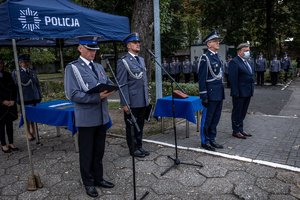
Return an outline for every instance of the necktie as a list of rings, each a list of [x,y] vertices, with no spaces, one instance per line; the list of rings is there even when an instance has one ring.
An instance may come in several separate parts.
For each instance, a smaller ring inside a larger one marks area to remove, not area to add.
[[[29,69],[26,69],[25,72],[29,75],[30,74]]]
[[[252,71],[251,67],[247,61],[248,60],[244,60],[245,63],[251,73],[252,73]]]
[[[138,56],[135,56],[135,58],[140,65],[140,61]]]
[[[88,64],[90,65],[92,70],[97,77],[97,72],[96,71],[93,63],[91,62]]]

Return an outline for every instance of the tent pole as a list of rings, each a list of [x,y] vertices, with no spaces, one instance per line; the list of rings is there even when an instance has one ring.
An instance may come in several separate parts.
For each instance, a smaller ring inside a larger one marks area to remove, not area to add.
[[[17,81],[19,93],[21,108],[26,134],[27,147],[29,158],[30,166],[31,170],[31,174],[28,179],[28,183],[27,190],[32,191],[36,190],[38,186],[40,189],[42,186],[39,176],[34,174],[34,171],[32,159],[32,155],[29,141],[28,136],[27,123],[25,110],[24,103],[23,91],[22,89],[20,75],[20,68],[19,68],[17,52],[16,43],[15,39],[12,39],[12,43],[14,56],[15,65],[17,78]]]
[[[64,77],[64,62],[63,58],[62,45],[63,47],[62,43],[62,39],[59,39],[59,48],[60,62],[61,72]]]

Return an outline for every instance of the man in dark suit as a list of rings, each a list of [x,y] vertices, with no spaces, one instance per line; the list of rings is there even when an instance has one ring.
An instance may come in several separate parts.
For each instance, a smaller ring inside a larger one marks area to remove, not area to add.
[[[232,135],[240,139],[244,139],[251,136],[251,134],[246,133],[243,128],[243,122],[247,113],[247,112],[251,97],[253,96],[254,88],[254,75],[253,77],[254,71],[252,67],[251,67],[247,60],[249,59],[250,55],[250,45],[247,43],[243,43],[237,46],[237,55],[229,64],[229,78],[231,85],[231,90],[232,102],[233,106],[231,119],[232,121],[232,127],[233,131]]]
[[[222,63],[217,53],[221,39],[219,35],[216,31],[214,31],[204,38],[203,43],[207,45],[208,49],[206,53],[202,55],[200,62],[198,78],[199,78],[199,85],[200,97],[202,101],[202,105],[204,106],[204,113],[202,117],[201,128],[201,146],[205,149],[212,151],[215,151],[215,148],[223,149],[222,145],[218,144],[215,140],[217,133],[217,126],[219,122],[221,115],[223,99],[225,98],[223,85],[222,80]]]
[[[115,185],[103,178],[103,165],[102,161],[104,154],[105,148],[106,132],[109,127],[110,119],[108,111],[108,106],[107,97],[114,93],[112,92],[105,91],[97,93],[88,93],[87,91],[92,88],[101,83],[108,84],[112,84],[112,83],[106,74],[103,66],[95,62],[94,61],[96,53],[99,48],[98,43],[98,37],[87,36],[89,37],[81,37],[79,43],[78,50],[80,53],[80,57],[66,66],[64,84],[66,97],[74,103],[75,119],[75,123],[78,128],[79,157],[81,178],[86,190],[87,194],[92,197],[97,197],[98,193],[95,186],[106,188],[111,188]]]
[[[117,78],[120,85],[125,85],[121,88],[125,98],[124,100],[121,95],[121,105],[124,112],[124,119],[126,126],[126,134],[127,144],[129,148],[131,155],[137,157],[142,157],[149,156],[150,153],[143,148],[142,145],[143,130],[147,106],[149,105],[148,94],[148,85],[145,62],[143,58],[138,55],[140,51],[140,41],[139,37],[137,33],[132,33],[122,41],[126,44],[128,51],[122,58],[118,60],[117,65]],[[129,113],[129,109],[125,103],[125,99],[131,109],[132,113],[135,117],[140,130],[139,132],[135,127],[134,130],[134,137],[132,142],[131,133],[131,123],[128,121],[132,119]]]

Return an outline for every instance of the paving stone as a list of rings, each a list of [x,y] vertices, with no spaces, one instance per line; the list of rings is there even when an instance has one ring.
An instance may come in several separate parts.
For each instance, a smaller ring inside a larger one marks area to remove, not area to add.
[[[0,168],[0,176],[4,175],[5,174],[5,170]]]
[[[17,197],[17,195],[26,191],[27,183],[28,182],[23,181],[19,181],[8,185],[2,189],[2,195],[9,196],[9,195],[13,196],[11,195],[16,195]]]
[[[298,200],[294,197],[289,195],[270,195],[269,199],[272,200]]]
[[[152,161],[138,161],[134,164],[136,164],[136,171],[139,172],[150,173],[156,170],[159,167]]]
[[[61,162],[77,162],[79,159],[79,153],[73,152],[66,152],[60,159]]]
[[[148,187],[150,186],[158,180],[151,172],[149,173],[136,173],[136,186],[143,187]]]
[[[43,199],[44,200],[69,200],[72,199],[67,196],[54,196],[50,195]],[[86,194],[85,196],[87,196]]]
[[[208,199],[211,200],[238,200],[240,199],[235,196],[230,194],[227,194],[223,195],[215,195]]]
[[[7,160],[1,159],[1,163],[0,168],[2,169],[6,169],[13,166],[17,165],[19,162],[18,160],[10,160],[12,159]]]
[[[268,193],[262,190],[256,186],[250,185],[240,184],[236,186],[234,190],[234,194],[238,196],[240,198],[246,200],[255,199],[259,200],[264,199],[268,199]]]
[[[212,165],[209,164],[205,165],[203,166],[205,167],[197,169],[199,173],[206,177],[207,178],[220,177],[224,177],[226,175],[227,171],[227,169],[220,166]]]
[[[66,171],[62,174],[62,179],[68,181],[77,180],[81,179],[80,176],[80,168],[78,167],[74,167],[72,168],[71,168]]]
[[[157,194],[159,195],[166,194],[173,194],[174,192],[175,191],[180,192],[182,189],[184,187],[175,180],[172,181],[172,187],[170,187],[169,182],[168,180],[159,180],[151,186],[152,190]]]
[[[0,176],[0,188],[4,187],[17,181],[18,181],[18,177],[14,175],[2,175],[4,176]]]
[[[49,166],[46,168],[47,174],[62,174],[68,171],[73,168],[71,164],[72,163],[65,163],[59,162],[53,165]]]
[[[269,192],[267,193],[278,194],[287,194],[289,193],[290,185],[283,182],[279,180],[275,179],[258,178],[256,182],[256,185],[265,191]]]
[[[33,158],[34,157],[45,156],[47,154],[53,152],[53,148],[50,144],[50,146],[40,146],[36,148],[32,149]]]
[[[64,151],[55,151],[48,153],[44,156],[48,159],[53,159],[57,158],[60,159],[64,157],[66,152]]]
[[[162,155],[167,156],[174,156],[175,152],[176,151],[172,148],[167,148],[162,146],[161,145],[159,149],[155,151],[158,155],[161,155],[164,156]]]
[[[300,199],[300,187],[292,185],[291,188],[290,194],[295,197],[299,199]]]
[[[130,156],[125,156],[127,157],[120,157],[117,159],[113,161],[114,166],[119,169],[127,168],[131,168],[132,166],[132,160]]]
[[[112,162],[113,161],[119,158],[119,155],[118,154],[113,152],[107,152],[109,151],[105,152],[103,160],[110,161]]]
[[[171,165],[172,165],[172,163],[173,161],[166,156],[159,156],[155,158],[154,161],[158,166],[163,167],[167,167]]]
[[[300,180],[300,176],[298,172],[297,174],[293,172],[284,171],[279,172],[277,174],[277,178],[282,181],[286,183],[295,184],[297,183],[297,179]]]
[[[179,177],[180,174],[182,174],[181,165],[177,165],[177,167],[175,164],[174,168],[172,164],[171,164],[167,167],[159,167],[155,170],[157,171],[151,172],[159,179],[171,179]],[[161,174],[167,170],[168,169],[170,168],[170,170],[162,176]]]
[[[1,196],[1,200],[17,200],[17,197],[15,196]]]
[[[61,177],[61,175],[57,175],[51,174],[53,175],[46,175],[41,177],[41,180],[44,186],[45,187],[49,188],[58,183],[62,180]]]
[[[57,184],[51,187],[50,192],[51,190],[51,194],[55,196],[56,195],[68,195],[75,191],[76,190],[81,187],[78,181],[62,181]]]
[[[205,181],[200,188],[199,188],[201,192],[208,192],[209,190],[209,194],[215,195],[220,194],[226,194],[233,190],[233,184],[229,182],[229,181],[224,178],[210,178]]]
[[[252,185],[255,183],[256,178],[250,174],[247,173],[243,171],[231,171],[233,172],[229,172],[226,176],[226,177],[229,181],[235,185],[241,184]]]
[[[49,190],[45,188],[40,188],[42,189],[39,189],[35,191],[27,191],[19,195],[18,200],[40,200],[46,198],[49,194]]]
[[[181,184],[187,186],[191,186],[195,187],[200,186],[205,182],[206,178],[197,172],[197,170],[192,169],[188,171],[187,171],[184,173],[180,174],[180,175],[177,179]]]
[[[114,153],[122,157],[126,156],[127,158],[127,156],[130,157],[129,151],[128,147],[124,147],[120,145],[110,145],[111,148],[110,149],[106,148],[106,151]]]
[[[264,165],[254,164],[256,165],[251,165],[247,168],[246,172],[250,173],[251,174],[256,177],[263,178],[273,178],[276,174],[276,170],[274,168],[263,166]]]

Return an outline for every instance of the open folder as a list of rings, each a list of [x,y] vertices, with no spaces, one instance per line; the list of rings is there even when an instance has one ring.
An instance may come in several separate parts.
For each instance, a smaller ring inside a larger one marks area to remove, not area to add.
[[[118,90],[118,86],[114,85],[105,84],[101,83],[87,91],[86,93],[92,94],[93,93],[98,93],[102,92],[106,90],[109,92]]]

